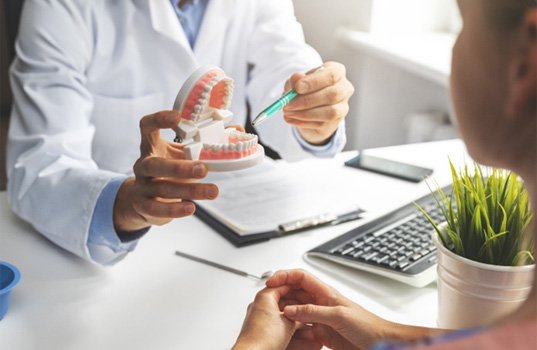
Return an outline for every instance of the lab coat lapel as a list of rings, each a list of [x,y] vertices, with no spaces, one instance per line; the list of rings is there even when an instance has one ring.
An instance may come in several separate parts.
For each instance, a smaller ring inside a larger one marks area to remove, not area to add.
[[[148,2],[151,23],[154,30],[181,45],[190,55],[193,59],[193,53],[185,33],[169,0],[143,0]]]
[[[236,0],[209,0],[199,33],[194,48],[194,52],[200,64],[208,64],[219,65],[221,61],[225,42],[224,37],[226,34],[228,24],[232,17],[235,7]]]

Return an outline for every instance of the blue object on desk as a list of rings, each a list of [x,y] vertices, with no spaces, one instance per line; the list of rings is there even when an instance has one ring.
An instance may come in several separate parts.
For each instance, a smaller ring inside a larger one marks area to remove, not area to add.
[[[20,279],[20,273],[18,269],[14,266],[6,262],[0,261],[0,320],[4,317],[8,309],[9,302],[12,289],[17,285]]]

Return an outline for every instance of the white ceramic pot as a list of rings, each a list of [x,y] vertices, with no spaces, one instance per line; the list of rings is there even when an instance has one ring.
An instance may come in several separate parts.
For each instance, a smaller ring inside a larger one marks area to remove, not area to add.
[[[467,259],[452,252],[443,246],[434,231],[433,240],[437,248],[438,300],[438,318],[437,323],[440,328],[453,329],[458,329],[488,324],[512,312],[524,302],[532,287],[535,265],[513,266],[501,266],[482,263]]]

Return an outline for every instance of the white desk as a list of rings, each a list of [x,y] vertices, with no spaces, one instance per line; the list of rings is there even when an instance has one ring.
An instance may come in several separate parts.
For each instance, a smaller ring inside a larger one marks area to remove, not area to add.
[[[345,232],[360,223],[356,222],[311,231],[243,248],[236,248],[196,218],[177,220],[164,227],[155,227],[143,238],[135,252],[114,267],[104,268],[84,261],[50,243],[10,212],[5,193],[0,193],[0,260],[10,261],[21,270],[21,282],[13,291],[10,309],[0,324],[0,349],[133,349],[229,349],[239,332],[247,306],[261,287],[261,283],[174,256],[176,249],[254,273],[283,268],[305,268],[370,310],[392,320],[433,327],[436,322],[436,287],[434,283],[422,289],[417,289],[380,277],[326,263],[328,269],[311,266],[302,259],[303,253],[321,243]],[[426,183],[414,184],[349,168],[364,185],[363,198],[364,207],[373,211],[395,207],[428,192]],[[456,163],[464,158],[465,150],[460,140],[378,149],[375,154],[435,167],[435,177],[441,183],[448,183],[449,177],[446,154],[450,154]],[[353,155],[346,153],[342,159]]]

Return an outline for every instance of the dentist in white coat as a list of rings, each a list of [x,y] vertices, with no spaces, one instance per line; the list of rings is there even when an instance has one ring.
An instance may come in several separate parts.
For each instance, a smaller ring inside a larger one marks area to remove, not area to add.
[[[307,76],[301,73],[322,64],[319,55],[305,43],[301,27],[295,18],[291,0],[132,0],[118,1],[96,0],[25,0],[16,49],[16,58],[11,69],[11,82],[14,99],[8,143],[8,189],[10,204],[15,212],[53,242],[83,258],[105,265],[117,262],[132,250],[151,225],[162,225],[174,219],[194,214],[195,206],[180,199],[213,199],[219,194],[216,185],[191,180],[206,177],[207,169],[201,162],[183,160],[181,148],[172,142],[173,136],[169,129],[179,122],[179,113],[169,111],[179,88],[192,71],[204,63],[219,66],[235,80],[232,110],[234,114],[233,124],[245,124],[247,100],[255,114],[278,98],[285,89],[293,87],[301,94],[283,111],[284,117],[276,116],[258,127],[260,140],[278,152],[284,159],[293,160],[312,155],[331,156],[342,149],[345,142],[344,118],[348,111],[348,100],[354,91],[341,64],[330,62],[324,64],[325,69]]]

